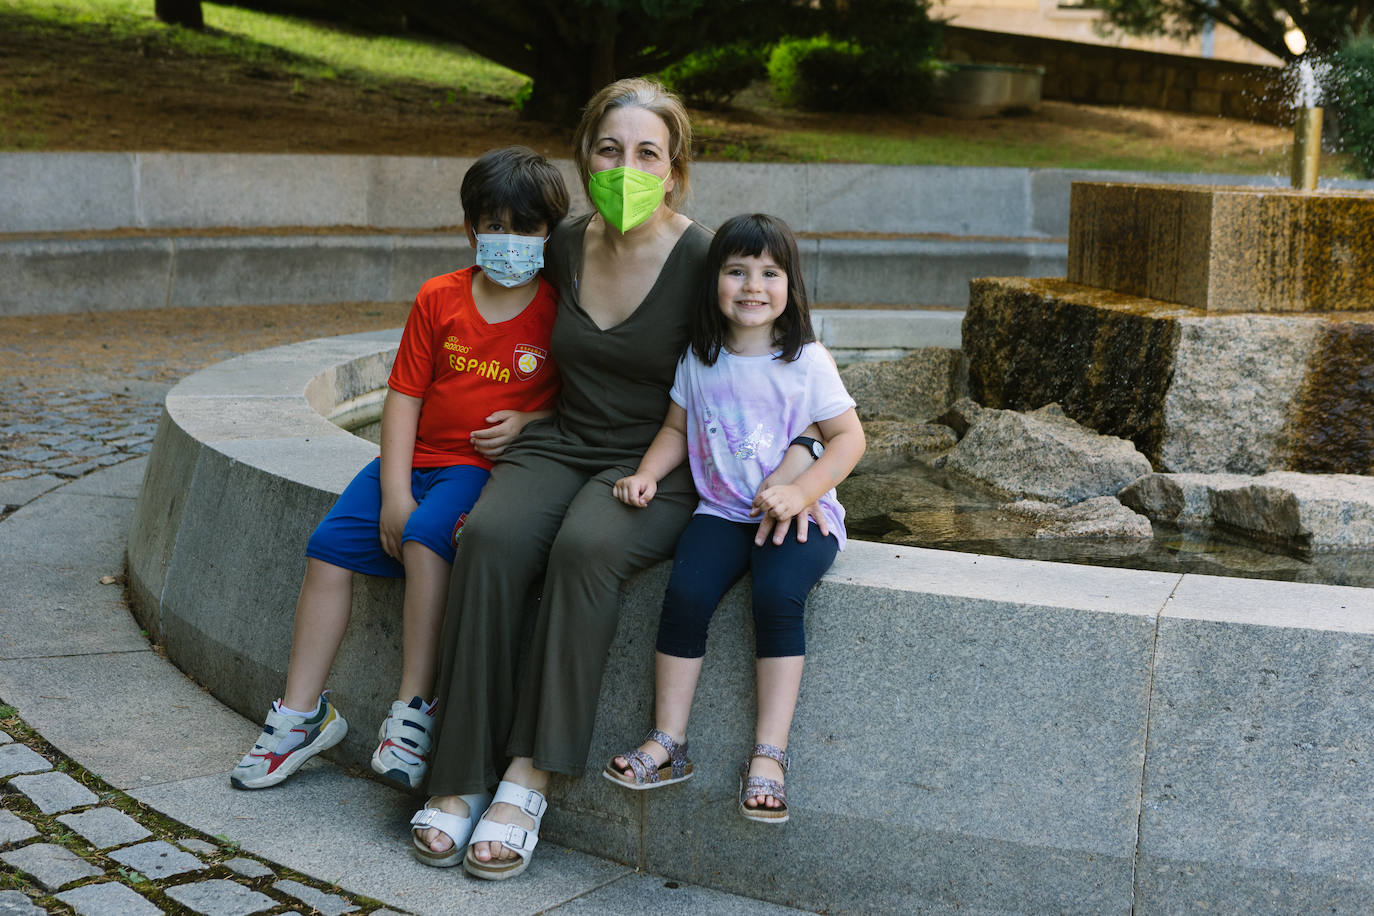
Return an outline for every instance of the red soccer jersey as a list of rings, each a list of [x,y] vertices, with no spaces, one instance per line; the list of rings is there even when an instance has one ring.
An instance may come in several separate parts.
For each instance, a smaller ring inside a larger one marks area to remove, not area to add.
[[[534,298],[517,317],[491,325],[477,311],[471,288],[475,267],[432,278],[423,284],[408,317],[388,384],[397,392],[422,399],[412,467],[474,465],[490,469],[491,463],[471,446],[471,431],[488,427],[487,416],[501,409],[531,411],[553,408],[559,388],[556,368],[548,350],[557,308],[556,291],[540,276]]]

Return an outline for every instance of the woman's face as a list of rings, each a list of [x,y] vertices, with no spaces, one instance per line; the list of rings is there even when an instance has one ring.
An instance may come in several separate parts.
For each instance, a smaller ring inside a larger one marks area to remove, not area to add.
[[[665,191],[671,192],[675,184],[670,155],[670,136],[667,126],[659,116],[646,109],[635,107],[624,107],[610,110],[598,125],[589,162],[590,172],[595,173],[622,166],[640,170],[665,179]]]

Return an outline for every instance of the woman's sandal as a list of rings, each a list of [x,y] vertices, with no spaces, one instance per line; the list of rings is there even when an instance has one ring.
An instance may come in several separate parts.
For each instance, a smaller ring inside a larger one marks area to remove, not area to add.
[[[616,756],[625,758],[634,778],[634,783],[625,781],[623,768],[618,768],[614,765],[615,757],[603,767],[603,777],[626,789],[636,791],[660,788],[690,779],[694,773],[693,763],[686,757],[687,742],[678,743],[666,733],[654,728],[649,731],[645,739],[659,744],[668,751],[668,761],[661,765],[657,764],[648,752],[636,749]]]
[[[457,864],[462,858],[468,841],[480,817],[491,801],[492,795],[485,793],[458,796],[467,804],[469,812],[467,817],[450,814],[434,806],[432,797],[426,802],[426,806],[411,818],[412,855],[424,864],[436,867],[450,867]],[[448,836],[454,845],[443,853],[435,853],[422,838],[421,833],[430,829],[435,829]]]
[[[484,814],[469,838],[463,865],[466,872],[476,877],[488,880],[503,880],[517,876],[527,868],[538,841],[538,835],[543,816],[547,808],[547,801],[540,792],[522,787],[512,782],[501,780],[491,804],[504,803],[517,807],[534,821],[533,826],[528,829],[515,824],[505,824],[487,820]],[[498,842],[519,855],[517,859],[481,861],[474,857],[472,847],[481,842]]]
[[[785,799],[786,789],[784,783],[765,777],[747,775],[752,758],[763,756],[777,761],[786,774],[790,766],[790,758],[786,752],[774,745],[758,744],[753,747],[748,760],[741,766],[739,804],[740,813],[748,820],[772,824],[785,823],[790,819]],[[781,804],[776,808],[746,806],[747,799],[771,795]]]

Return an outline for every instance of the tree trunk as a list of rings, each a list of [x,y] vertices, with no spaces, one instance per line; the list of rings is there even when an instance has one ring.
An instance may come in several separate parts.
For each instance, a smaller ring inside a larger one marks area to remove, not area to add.
[[[570,42],[550,24],[541,30],[535,41],[536,57],[531,77],[533,82],[532,93],[522,110],[522,117],[569,126],[575,125],[591,96],[618,77],[615,60],[615,12],[605,11],[603,25],[594,40],[582,42]]]
[[[176,25],[198,30],[203,28],[204,23],[200,0],[155,0],[155,16],[159,21],[171,25]]]

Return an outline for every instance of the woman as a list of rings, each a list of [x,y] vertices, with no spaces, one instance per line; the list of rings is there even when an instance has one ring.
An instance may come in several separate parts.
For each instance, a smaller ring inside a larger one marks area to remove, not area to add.
[[[556,417],[530,424],[502,458],[461,532],[442,636],[438,735],[429,784],[434,796],[414,820],[416,856],[431,865],[453,865],[461,856],[468,872],[488,880],[512,877],[527,867],[546,805],[543,796],[551,773],[579,774],[585,765],[607,652],[616,630],[619,584],[633,573],[669,556],[698,498],[686,465],[666,476],[649,508],[625,507],[612,495],[613,482],[632,473],[664,418],[676,363],[685,345],[690,308],[701,278],[711,232],[675,210],[687,191],[691,138],[686,110],[656,82],[630,78],[608,85],[590,101],[575,135],[575,162],[597,211],[558,226],[548,244],[545,275],[559,291],[560,305],[551,348],[564,380]],[[543,588],[527,659],[521,667],[523,610],[542,577]],[[500,778],[499,792],[479,824],[487,788]],[[476,823],[466,855],[461,848]]]

